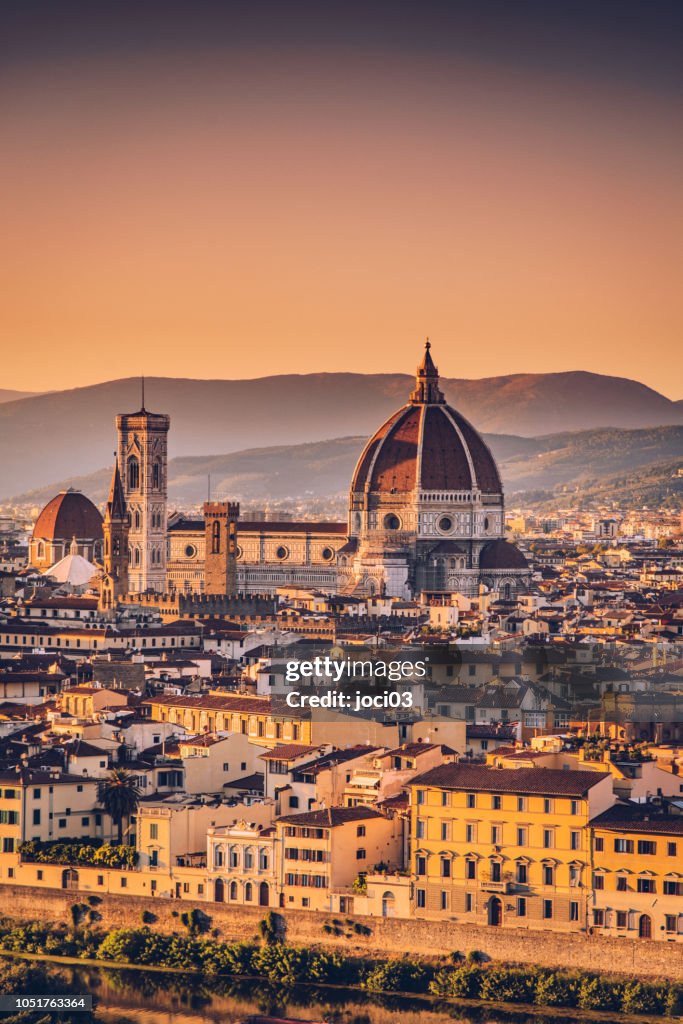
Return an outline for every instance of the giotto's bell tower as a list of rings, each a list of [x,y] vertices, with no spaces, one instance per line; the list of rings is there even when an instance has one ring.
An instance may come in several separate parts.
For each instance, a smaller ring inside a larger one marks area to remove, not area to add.
[[[162,593],[166,592],[167,508],[167,442],[170,420],[168,415],[148,412],[144,406],[144,388],[141,410],[131,414],[119,414],[116,419],[118,435],[118,460],[122,475],[124,493],[130,521],[128,540],[129,548],[129,586],[131,592],[151,591]]]

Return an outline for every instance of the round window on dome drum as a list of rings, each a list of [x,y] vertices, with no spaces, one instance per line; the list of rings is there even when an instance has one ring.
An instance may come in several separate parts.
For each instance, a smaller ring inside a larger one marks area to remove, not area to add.
[[[197,550],[195,546],[189,543],[185,548],[185,556],[188,558],[195,558],[197,554]]]
[[[325,547],[322,551],[322,558],[327,561],[330,561],[334,556],[334,551],[329,547]]]
[[[281,560],[287,559],[289,553],[287,548],[284,546],[279,546],[276,551],[276,557]]]
[[[443,516],[438,520],[438,525],[439,529],[443,532],[450,532],[453,527],[453,519],[449,516]]]
[[[398,530],[401,526],[401,522],[398,516],[392,513],[385,516],[384,521],[384,528],[388,530]]]

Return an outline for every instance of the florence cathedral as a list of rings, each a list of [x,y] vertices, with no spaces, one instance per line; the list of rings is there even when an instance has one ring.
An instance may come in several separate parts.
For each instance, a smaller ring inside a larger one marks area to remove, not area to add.
[[[278,587],[294,586],[361,597],[379,595],[409,599],[424,593],[476,595],[482,586],[507,598],[526,588],[531,573],[522,552],[504,539],[504,499],[499,473],[491,451],[471,424],[445,401],[428,341],[412,392],[405,403],[379,427],[360,454],[350,485],[348,522],[240,520],[238,502],[205,502],[202,516],[168,515],[167,476],[169,416],[145,410],[117,416],[118,449],[104,521],[90,500],[78,492],[67,491],[51,500],[36,521],[30,547],[30,563],[47,573],[50,565],[68,549],[100,563],[98,574],[102,608],[111,608],[131,595],[146,593],[226,595],[274,594]]]

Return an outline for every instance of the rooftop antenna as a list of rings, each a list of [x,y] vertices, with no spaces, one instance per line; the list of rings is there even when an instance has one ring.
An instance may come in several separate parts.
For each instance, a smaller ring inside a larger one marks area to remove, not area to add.
[[[144,374],[141,378],[141,394],[142,400],[141,407],[141,411],[145,413],[145,379]]]
[[[207,476],[207,502],[209,502],[210,504],[211,498],[211,475],[210,472]]]

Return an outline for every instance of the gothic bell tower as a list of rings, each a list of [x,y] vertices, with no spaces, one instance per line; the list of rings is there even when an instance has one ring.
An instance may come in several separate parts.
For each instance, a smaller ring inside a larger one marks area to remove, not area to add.
[[[103,574],[100,581],[100,597],[99,604],[100,610],[111,610],[128,592],[128,535],[129,531],[128,516],[122,483],[117,458],[115,465],[103,525]]]
[[[167,512],[167,440],[170,423],[169,415],[148,412],[144,405],[144,385],[141,406],[139,412],[118,415],[116,419],[118,435],[118,460],[121,468],[123,489],[130,521],[128,542],[130,551],[129,572],[130,592],[153,591],[159,593],[166,592]]]

